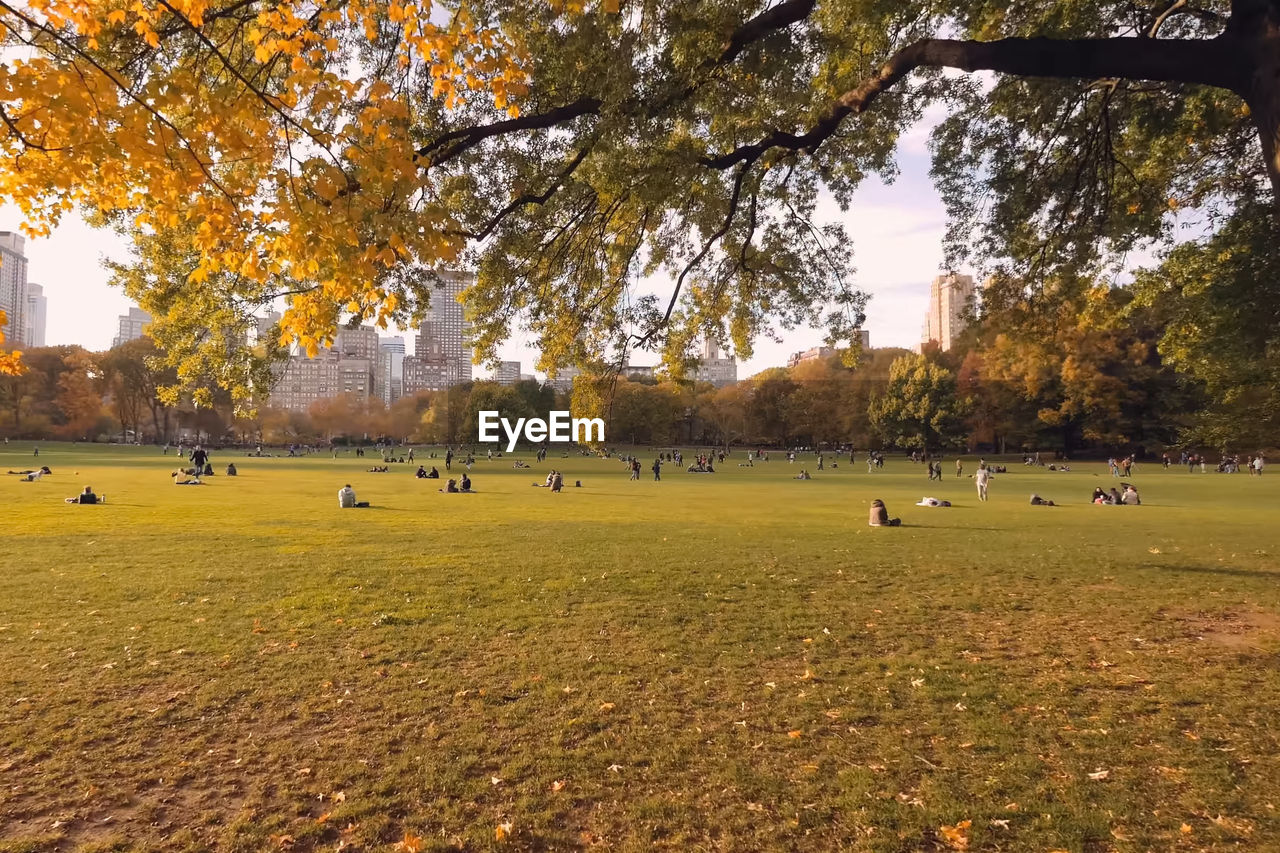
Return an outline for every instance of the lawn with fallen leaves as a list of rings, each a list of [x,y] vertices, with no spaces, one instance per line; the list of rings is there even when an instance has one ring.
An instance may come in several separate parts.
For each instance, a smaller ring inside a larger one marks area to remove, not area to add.
[[[861,463],[818,472],[813,458],[737,468],[741,453],[707,476],[668,470],[631,483],[619,461],[553,457],[527,471],[482,459],[471,472],[478,494],[448,496],[398,463],[386,475],[365,472],[376,458],[259,459],[214,452],[216,475],[200,488],[170,485],[175,460],[156,449],[44,445],[38,461],[16,443],[0,448],[0,471],[47,463],[54,473],[37,482],[0,481],[0,851],[426,851],[449,850],[999,851],[1280,850],[1280,471],[1257,478],[1142,466],[1134,475],[1144,507],[1088,506],[1095,484],[1112,485],[1102,464],[1078,464],[1069,474],[1011,465],[980,505],[970,479],[928,483],[923,468],[896,456],[874,475]],[[868,529],[868,502],[880,497],[904,527]],[[338,510],[335,492],[347,482],[372,509]],[[108,497],[101,507],[63,504],[87,483]],[[553,466],[565,471],[565,493],[530,487]],[[914,507],[923,494],[954,501],[953,508]],[[1064,505],[1031,507],[1032,491]],[[803,464],[816,479],[791,480]]]

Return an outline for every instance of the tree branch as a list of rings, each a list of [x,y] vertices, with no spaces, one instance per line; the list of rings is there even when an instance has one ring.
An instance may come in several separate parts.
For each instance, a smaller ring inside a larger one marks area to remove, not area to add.
[[[514,199],[485,223],[478,231],[461,231],[457,234],[479,241],[486,239],[505,218],[523,206],[534,204],[541,205],[546,203],[564,184],[588,155],[594,144],[594,140],[582,147],[562,171],[554,179],[545,191],[537,195],[524,193]]]
[[[603,103],[599,98],[583,97],[571,103],[540,113],[530,114],[492,124],[454,130],[443,134],[414,153],[414,160],[428,157],[431,153],[445,146],[450,145],[443,153],[431,161],[431,165],[438,165],[457,156],[472,147],[490,138],[518,131],[550,128],[587,114],[597,114]]]
[[[733,61],[746,47],[772,33],[785,28],[806,18],[813,11],[817,0],[785,0],[744,23],[734,32],[725,46],[716,64],[726,64]]]
[[[943,39],[920,40],[896,52],[877,74],[841,96],[809,130],[801,134],[776,130],[756,143],[704,159],[704,163],[714,169],[726,169],[738,163],[754,160],[773,147],[812,153],[832,135],[848,115],[865,112],[877,98],[914,71],[923,68],[954,68],[970,72],[986,70],[1023,77],[1086,79],[1106,77],[1214,86],[1238,91],[1247,81],[1237,60],[1241,54],[1231,38],[1156,40],[1144,37],[1088,39],[1011,38],[987,42]]]

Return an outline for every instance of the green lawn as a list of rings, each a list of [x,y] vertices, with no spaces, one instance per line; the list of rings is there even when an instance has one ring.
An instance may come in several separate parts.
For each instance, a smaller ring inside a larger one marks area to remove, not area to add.
[[[1280,850],[1280,470],[1260,478],[1139,468],[1144,507],[1090,507],[1087,498],[1106,466],[1082,463],[1069,474],[1011,466],[981,506],[969,479],[928,484],[923,468],[896,457],[874,475],[861,463],[797,482],[784,460],[698,477],[670,467],[662,482],[629,482],[620,462],[554,458],[521,472],[504,460],[476,464],[476,495],[444,495],[400,465],[388,474],[365,473],[373,458],[235,459],[242,475],[187,489],[168,484],[175,461],[155,449],[41,445],[53,475],[33,484],[0,479],[0,499],[8,508],[0,534],[0,851],[393,850],[571,849],[968,851]],[[529,487],[554,465],[585,484],[558,495]],[[880,496],[904,528],[868,529],[867,506]],[[30,444],[0,447],[0,471],[31,465]],[[374,509],[340,511],[335,491],[347,481]],[[63,504],[86,483],[110,498],[102,507]],[[912,506],[925,493],[956,502],[949,510]],[[1033,490],[1065,506],[1029,507]],[[232,453],[213,456],[219,475]]]

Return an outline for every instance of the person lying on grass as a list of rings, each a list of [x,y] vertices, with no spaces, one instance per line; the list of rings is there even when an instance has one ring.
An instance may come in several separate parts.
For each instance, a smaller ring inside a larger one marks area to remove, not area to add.
[[[1047,500],[1036,494],[1032,494],[1030,500],[1030,505],[1037,506],[1057,506],[1052,500]]]
[[[201,480],[199,474],[192,474],[187,470],[173,472],[170,475],[175,485],[183,486],[184,485],[204,485]]]
[[[20,471],[9,470],[7,474],[14,475],[21,475],[26,483],[36,480],[45,475],[51,475],[51,469],[47,466],[43,466],[39,469],[28,469]]]
[[[890,518],[886,506],[882,500],[877,499],[872,501],[869,516],[869,526],[901,526],[901,518]]]
[[[105,503],[105,496],[96,495],[92,490],[91,486],[86,485],[82,493],[75,497],[66,498],[64,502],[72,504],[92,504]]]

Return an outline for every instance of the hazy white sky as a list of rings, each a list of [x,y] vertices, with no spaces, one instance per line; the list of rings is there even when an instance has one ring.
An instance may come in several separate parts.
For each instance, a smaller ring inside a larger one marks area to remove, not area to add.
[[[843,221],[852,239],[856,272],[854,284],[873,295],[866,315],[873,346],[915,347],[918,343],[931,280],[941,272],[944,211],[928,177],[927,130],[922,125],[904,137],[899,151],[900,177],[890,187],[872,179],[861,188]],[[109,347],[117,329],[116,316],[126,311],[130,303],[122,293],[106,285],[107,275],[100,262],[103,257],[125,258],[128,246],[112,232],[91,229],[77,217],[69,215],[51,237],[27,241],[29,279],[44,286],[48,301],[47,344],[78,344],[95,351]],[[820,344],[823,333],[809,328],[785,334],[782,344],[760,340],[753,358],[739,366],[740,379],[772,366],[785,365],[788,354]],[[523,372],[530,372],[535,354],[523,341],[512,341],[503,353],[504,358],[521,361]],[[11,204],[0,205],[0,230],[18,230],[21,213]],[[412,348],[412,332],[405,332],[407,343]],[[840,215],[833,205],[832,216]]]

